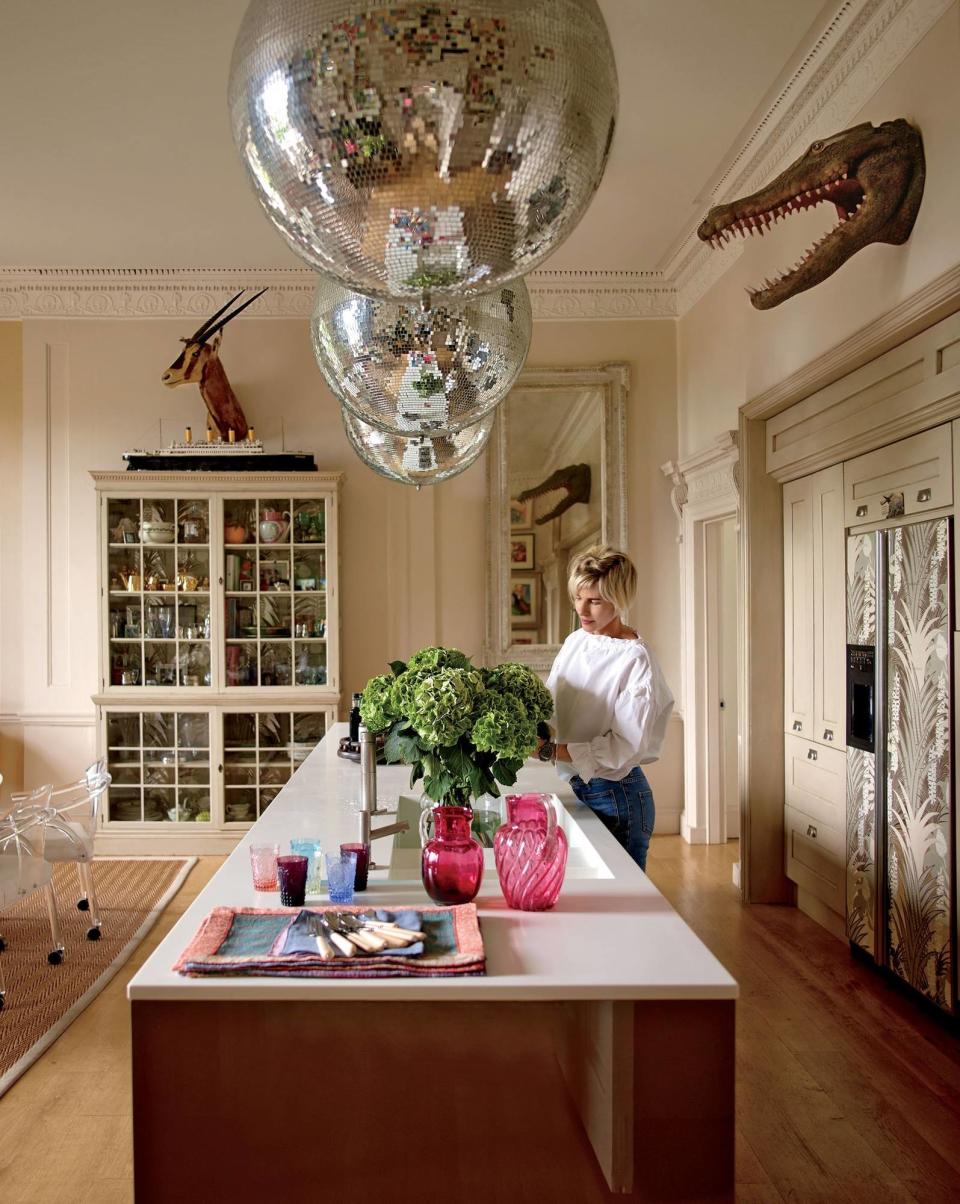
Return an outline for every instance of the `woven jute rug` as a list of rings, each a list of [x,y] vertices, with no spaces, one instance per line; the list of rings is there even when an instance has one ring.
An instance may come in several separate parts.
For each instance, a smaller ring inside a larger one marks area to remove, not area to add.
[[[0,1096],[33,1063],[111,980],[181,886],[197,858],[95,858],[94,871],[103,936],[96,942],[86,940],[90,913],[77,911],[78,879],[74,865],[56,865],[53,875],[65,949],[64,961],[56,967],[47,963],[51,937],[43,895],[38,892],[0,915],[0,930],[7,943],[1,956],[7,996],[0,1014]]]

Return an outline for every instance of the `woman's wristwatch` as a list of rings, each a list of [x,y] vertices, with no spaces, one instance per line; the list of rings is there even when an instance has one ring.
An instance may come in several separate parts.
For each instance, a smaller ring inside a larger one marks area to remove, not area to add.
[[[541,745],[537,754],[540,761],[544,762],[551,761],[555,762],[557,745],[553,742],[549,740],[545,740]]]

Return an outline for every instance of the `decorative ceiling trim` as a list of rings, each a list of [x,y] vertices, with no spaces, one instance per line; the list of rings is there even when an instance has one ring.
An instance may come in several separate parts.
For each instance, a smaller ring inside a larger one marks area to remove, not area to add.
[[[955,0],[841,0],[799,51],[752,117],[703,191],[703,213],[715,202],[750,193],[772,178],[811,141],[845,128]],[[308,317],[313,307],[314,273],[307,269],[155,269],[41,268],[0,268],[0,320],[27,318],[203,318],[239,288],[270,288],[257,306],[255,317]],[[562,270],[535,271],[526,277],[535,319],[555,321],[663,319],[682,317],[723,275],[743,251],[739,241],[720,253],[698,240],[693,224],[666,254],[660,270],[627,272]]]
[[[31,318],[111,319],[124,318],[204,318],[230,295],[242,289],[269,288],[249,317],[263,318],[309,317],[314,305],[315,273],[307,269],[190,269],[24,268],[0,270],[0,320]],[[535,317],[544,320],[625,319],[676,318],[676,293],[658,272],[536,271],[526,278]]]

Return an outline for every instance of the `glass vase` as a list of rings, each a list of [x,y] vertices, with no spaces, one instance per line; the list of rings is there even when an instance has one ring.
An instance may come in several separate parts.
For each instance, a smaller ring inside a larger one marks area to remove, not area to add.
[[[469,807],[440,804],[421,813],[420,830],[422,849],[422,880],[428,894],[436,903],[459,904],[471,901],[478,893],[483,873],[483,854],[481,845],[471,834],[472,811]],[[435,834],[428,840],[426,828],[432,815]]]
[[[509,907],[521,910],[547,910],[555,905],[563,883],[568,852],[566,834],[557,826],[555,806],[549,794],[525,794],[506,796],[507,820],[497,832],[494,841],[495,861],[502,891]]]

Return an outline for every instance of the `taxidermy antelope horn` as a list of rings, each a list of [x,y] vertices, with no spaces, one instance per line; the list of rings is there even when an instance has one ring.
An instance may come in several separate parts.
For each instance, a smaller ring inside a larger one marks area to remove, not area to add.
[[[539,485],[521,492],[518,496],[519,502],[562,488],[568,492],[549,513],[535,520],[537,525],[541,525],[559,516],[576,503],[589,503],[591,492],[591,469],[588,464],[582,463],[558,469]]]
[[[237,440],[246,437],[248,424],[242,409],[230,385],[219,357],[220,333],[224,326],[262,295],[265,287],[230,313],[226,312],[243,294],[243,289],[204,322],[193,335],[182,340],[185,345],[182,352],[163,375],[162,382],[169,387],[187,383],[197,383],[211,419],[223,439],[229,439],[231,430]]]

